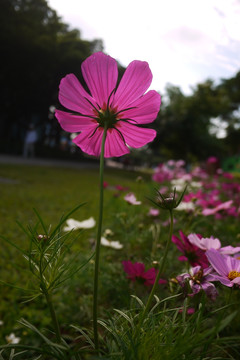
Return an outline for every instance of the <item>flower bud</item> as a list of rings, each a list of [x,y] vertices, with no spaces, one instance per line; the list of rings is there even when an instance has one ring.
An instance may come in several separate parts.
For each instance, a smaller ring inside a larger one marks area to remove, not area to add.
[[[37,240],[41,241],[44,240],[42,241],[46,241],[50,238],[46,235],[41,235],[40,233],[37,237]]]

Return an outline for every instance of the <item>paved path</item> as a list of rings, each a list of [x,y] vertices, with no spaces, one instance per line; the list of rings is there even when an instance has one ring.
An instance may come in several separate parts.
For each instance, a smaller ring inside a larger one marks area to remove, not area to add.
[[[33,166],[45,166],[54,167],[75,168],[98,168],[99,166],[98,162],[90,161],[82,161],[63,160],[36,158],[25,158],[22,156],[8,155],[4,154],[0,154],[0,164],[17,164]]]

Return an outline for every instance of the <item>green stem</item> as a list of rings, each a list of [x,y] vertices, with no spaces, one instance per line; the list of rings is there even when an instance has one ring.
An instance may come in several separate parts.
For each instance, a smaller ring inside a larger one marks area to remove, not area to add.
[[[55,310],[53,304],[52,300],[51,295],[48,291],[44,283],[43,285],[42,283],[41,288],[42,290],[47,302],[50,312],[53,324],[54,325],[56,338],[58,343],[61,343],[61,336],[60,329],[58,321]]]
[[[148,312],[152,302],[153,297],[155,293],[156,288],[158,285],[159,280],[162,273],[163,272],[166,261],[170,243],[171,243],[171,241],[173,230],[173,212],[174,211],[170,210],[170,225],[169,234],[167,242],[165,249],[164,254],[161,260],[156,278],[150,294],[148,298],[148,300],[144,310],[140,318],[139,323],[136,329],[135,335],[137,335],[139,332],[141,326]]]
[[[98,317],[98,288],[99,268],[100,248],[102,229],[103,207],[103,185],[104,163],[104,154],[105,142],[107,134],[107,127],[105,124],[103,135],[101,147],[100,162],[100,170],[99,174],[100,178],[100,189],[99,210],[98,227],[97,234],[95,254],[95,265],[94,282],[93,305],[93,324],[94,336],[95,350],[99,353],[98,329],[97,319]]]

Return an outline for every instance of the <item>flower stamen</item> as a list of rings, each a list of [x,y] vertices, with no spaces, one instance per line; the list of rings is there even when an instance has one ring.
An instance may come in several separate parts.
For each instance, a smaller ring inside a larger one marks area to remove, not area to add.
[[[233,270],[229,272],[228,277],[229,280],[233,280],[238,277],[240,277],[240,272]]]
[[[190,277],[191,280],[196,283],[200,285],[201,284],[201,280],[203,276],[203,269],[200,269],[197,273]]]

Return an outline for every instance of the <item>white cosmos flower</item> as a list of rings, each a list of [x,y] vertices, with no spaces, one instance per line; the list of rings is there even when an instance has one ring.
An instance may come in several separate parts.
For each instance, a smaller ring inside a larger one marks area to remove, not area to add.
[[[201,182],[193,181],[192,181],[190,185],[193,187],[198,188],[202,187],[202,183]]]
[[[18,344],[20,342],[20,338],[15,336],[15,334],[13,333],[9,334],[11,335],[6,336],[6,339],[9,344]]]
[[[195,210],[195,204],[192,202],[186,202],[182,201],[176,209],[177,210],[181,211],[185,210],[187,211],[191,211]]]
[[[81,222],[71,218],[66,221],[67,224],[68,225],[63,228],[63,231],[68,231],[80,229],[88,229],[93,228],[96,224],[96,222],[93,217],[90,217],[89,219],[82,221]]]
[[[101,237],[101,245],[108,247],[110,247],[114,249],[117,249],[118,250],[123,248],[123,245],[118,241],[110,241],[105,238],[106,237]]]
[[[175,187],[177,192],[183,191],[186,186],[186,181],[182,178],[178,178],[180,179],[174,179],[171,181],[171,185],[174,189]]]

